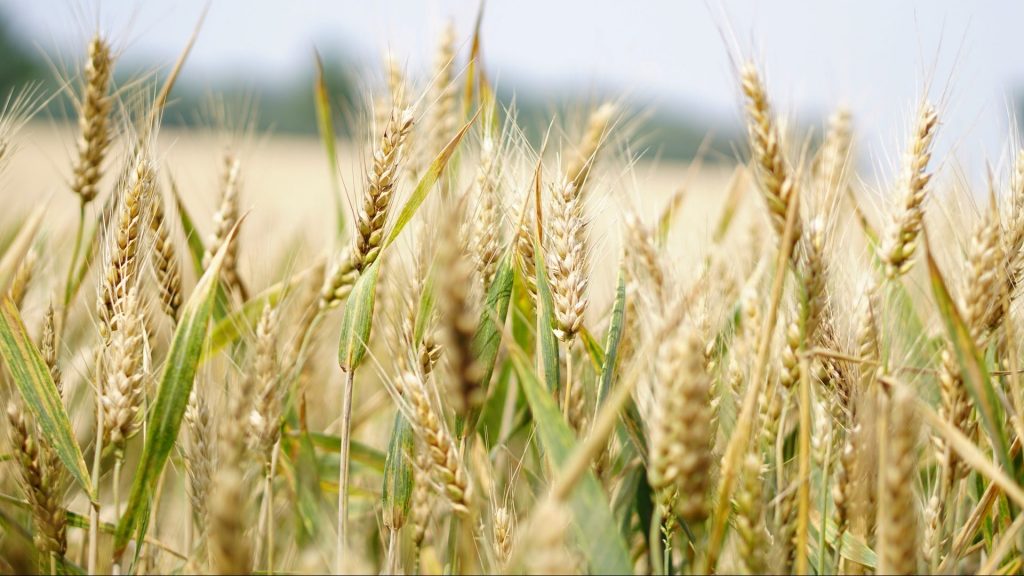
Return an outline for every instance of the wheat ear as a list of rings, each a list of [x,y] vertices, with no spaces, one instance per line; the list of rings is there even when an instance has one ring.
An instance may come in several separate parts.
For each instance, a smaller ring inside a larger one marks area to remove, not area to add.
[[[711,419],[710,400],[710,380],[705,370],[703,343],[693,329],[683,328],[659,347],[652,417],[649,425],[650,461],[648,476],[651,486],[660,496],[663,506],[673,505],[676,515],[688,522],[701,522],[708,514],[706,495],[710,482],[711,449],[710,434]]]
[[[567,180],[553,188],[552,216],[550,227],[551,250],[548,255],[555,309],[556,322],[555,335],[564,342],[572,342],[581,325],[588,301],[587,295],[588,277],[585,240],[586,232],[586,222],[583,211],[582,199],[571,181]]]
[[[115,313],[111,323],[113,328],[102,355],[102,378],[100,388],[100,400],[103,411],[104,444],[113,447],[117,458],[122,459],[127,440],[140,430],[142,422],[141,413],[146,383],[143,362],[145,351],[143,316],[140,307],[138,289],[133,287],[129,291],[125,299],[115,305]]]
[[[218,467],[213,479],[208,506],[209,526],[207,530],[211,570],[217,574],[231,574],[250,573],[252,569],[252,543],[246,533],[248,526],[247,504],[249,500],[249,483],[246,479],[247,466],[249,462],[246,438],[248,418],[258,382],[254,374],[241,377],[239,384],[233,393],[229,393],[226,414],[219,427],[218,448]]]
[[[182,285],[180,263],[177,253],[170,235],[170,228],[165,217],[163,198],[156,194],[152,206],[152,215],[150,221],[153,243],[151,266],[155,277],[161,305],[163,310],[173,323],[177,322],[182,301]]]
[[[913,134],[903,159],[903,164],[899,184],[899,192],[902,198],[899,209],[886,235],[881,248],[882,257],[886,264],[886,272],[889,278],[895,278],[907,274],[912,264],[912,258],[918,243],[918,237],[923,227],[924,209],[931,175],[928,171],[933,141],[938,125],[938,117],[934,107],[925,101],[920,107]]]
[[[79,196],[83,205],[92,201],[98,194],[98,185],[103,173],[103,164],[111,138],[109,124],[109,117],[113,101],[109,93],[113,62],[110,46],[104,38],[96,34],[90,41],[84,74],[83,93],[79,107],[79,123],[78,156],[74,166],[71,190]]]
[[[893,391],[888,410],[888,429],[879,431],[885,438],[879,482],[879,522],[877,539],[879,550],[879,572],[889,574],[917,574],[920,536],[916,497],[914,488],[917,480],[917,445],[918,431],[912,393],[903,386],[899,386]]]
[[[53,474],[62,468],[58,461],[56,469],[47,465],[45,454],[41,453],[37,439],[33,431],[34,426],[18,406],[13,402],[9,402],[7,412],[11,441],[24,490],[31,507],[32,518],[36,529],[33,539],[37,549],[45,555],[63,556],[67,548],[66,533],[66,512],[61,503],[62,486],[54,481]],[[47,561],[44,569],[50,568]]]
[[[136,285],[139,253],[143,238],[143,223],[153,190],[155,174],[153,165],[143,151],[135,156],[129,177],[122,188],[118,200],[117,214],[108,233],[109,237],[105,273],[101,283],[98,306],[101,334],[105,337],[116,327],[113,323],[118,303],[123,302],[131,288]]]
[[[215,255],[226,241],[229,234],[239,220],[239,198],[241,186],[241,163],[237,155],[232,150],[227,150],[224,155],[221,182],[221,199],[219,207],[213,216],[214,230],[207,243],[207,247],[202,260],[204,269],[209,266]],[[228,287],[238,293],[243,301],[249,299],[237,270],[238,239],[237,238],[227,246],[221,269],[221,276]]]
[[[607,101],[594,110],[589,116],[586,129],[575,155],[565,171],[566,178],[573,183],[580,195],[584,194],[589,176],[602,146],[607,138],[608,132],[617,110],[617,106]]]
[[[485,290],[490,286],[495,275],[503,240],[502,235],[503,210],[499,188],[499,165],[500,159],[492,139],[488,136],[482,140],[475,182],[476,194],[476,208],[473,220],[472,246],[478,277]]]
[[[354,267],[360,271],[368,267],[376,260],[381,248],[403,154],[404,143],[413,126],[413,113],[409,108],[401,111],[393,111],[378,147],[374,152],[372,165],[361,208],[357,216],[355,240],[351,256]]]
[[[764,86],[757,68],[749,62],[742,69],[740,73],[741,88],[746,99],[746,107],[748,138],[759,178],[760,186],[769,211],[771,223],[777,234],[781,237],[785,228],[788,207],[797,197],[796,188],[798,183],[786,159],[782,148],[781,133],[773,115]],[[802,227],[798,217],[794,225],[793,239],[800,239]]]
[[[415,430],[429,457],[431,474],[441,493],[456,513],[462,516],[468,516],[472,505],[473,490],[466,467],[453,439],[430,399],[426,383],[414,373],[406,372],[399,376],[398,386]]]

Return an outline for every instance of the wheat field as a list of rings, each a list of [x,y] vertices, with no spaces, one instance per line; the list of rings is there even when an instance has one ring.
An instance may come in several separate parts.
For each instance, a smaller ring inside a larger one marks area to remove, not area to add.
[[[645,137],[625,103],[611,99],[555,119],[542,142],[527,139],[513,107],[497,100],[480,52],[487,39],[448,28],[439,40],[431,70],[404,70],[387,61],[367,92],[355,139],[336,139],[337,106],[321,80],[309,107],[319,118],[320,138],[256,133],[242,111],[227,111],[207,128],[160,127],[188,49],[167,77],[114,85],[112,38],[95,33],[63,94],[77,114],[68,124],[36,115],[48,95],[31,86],[12,94],[0,114],[0,359],[0,396],[6,415],[0,429],[0,570],[4,573],[385,573],[389,574],[1018,573],[1022,571],[1024,397],[1018,297],[1024,264],[1024,150],[993,159],[988,188],[973,187],[932,150],[943,135],[943,101],[923,88],[889,175],[865,175],[856,119],[842,106],[811,128],[785,123],[755,54],[735,54],[736,104],[745,125],[734,156],[672,163],[633,145]]]

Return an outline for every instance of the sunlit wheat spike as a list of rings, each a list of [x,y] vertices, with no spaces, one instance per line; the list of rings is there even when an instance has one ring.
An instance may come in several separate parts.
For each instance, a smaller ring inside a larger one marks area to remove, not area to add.
[[[203,256],[203,265],[204,269],[210,265],[215,254],[227,240],[229,234],[239,220],[239,210],[241,183],[241,162],[237,154],[228,148],[223,155],[223,170],[221,178],[221,195],[220,204],[213,218],[214,229],[208,240],[206,251]],[[237,270],[238,238],[229,243],[221,267],[221,274],[224,281],[230,289],[238,292],[244,301],[247,297]]]
[[[96,35],[90,40],[83,78],[83,92],[79,105],[79,120],[78,155],[73,169],[72,191],[79,196],[83,205],[90,202],[98,195],[98,186],[103,174],[103,164],[111,138],[109,120],[113,99],[109,93],[113,66],[113,57],[107,40],[100,35]]]
[[[411,109],[393,111],[379,143],[373,154],[373,161],[364,192],[361,207],[357,214],[355,239],[351,253],[352,264],[358,271],[368,267],[377,259],[383,240],[403,156],[403,145],[412,128],[414,118]]]
[[[924,220],[924,210],[932,174],[928,171],[934,139],[939,124],[936,109],[926,101],[920,107],[911,139],[904,154],[898,190],[901,199],[893,220],[886,232],[880,252],[886,264],[886,272],[889,277],[893,278],[906,274],[912,265],[911,259],[917,247]]]
[[[104,262],[104,275],[101,280],[98,308],[101,332],[105,335],[115,328],[116,307],[125,300],[130,289],[136,285],[143,241],[144,223],[154,189],[155,169],[145,150],[137,153],[132,161],[132,167],[128,178],[119,192],[116,216],[110,224]]]
[[[799,184],[784,154],[781,141],[781,134],[768,99],[760,74],[754,64],[748,63],[740,71],[741,88],[746,100],[747,128],[749,143],[759,178],[761,189],[769,212],[771,223],[777,234],[781,237],[785,228],[786,218],[789,207],[797,198],[796,189]],[[793,237],[799,239],[801,228],[798,218]]]
[[[548,266],[551,276],[552,292],[555,303],[556,326],[555,332],[559,339],[568,342],[572,341],[582,324],[588,302],[587,291],[589,276],[586,248],[586,221],[581,197],[577,193],[575,186],[571,181],[567,180],[552,188],[552,215],[550,219],[550,237],[551,247],[548,253]]]
[[[182,291],[181,266],[178,258],[178,254],[171,237],[170,226],[165,217],[163,198],[156,194],[153,202],[150,222],[153,244],[151,265],[155,277],[161,305],[164,312],[173,322],[177,321],[182,301]]]
[[[885,435],[884,463],[879,472],[880,476],[878,517],[879,569],[880,573],[899,574],[919,574],[920,527],[915,490],[917,470],[917,446],[918,432],[913,393],[901,385],[894,390],[890,403],[888,419],[889,429],[881,432]]]
[[[45,555],[54,554],[62,557],[67,548],[66,529],[66,511],[62,504],[62,492],[65,486],[53,477],[54,471],[46,466],[45,449],[41,450],[33,424],[13,400],[7,407],[8,427],[20,478],[26,496],[29,502],[35,529],[33,540],[39,551]]]

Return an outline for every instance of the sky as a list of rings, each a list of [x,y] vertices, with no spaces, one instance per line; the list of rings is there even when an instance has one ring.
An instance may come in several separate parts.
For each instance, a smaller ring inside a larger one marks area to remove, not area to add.
[[[938,152],[953,151],[967,172],[983,170],[986,159],[998,164],[1005,153],[1013,94],[1024,91],[1024,59],[1017,40],[1024,17],[1024,2],[996,1],[784,0],[491,0],[486,7],[482,33],[485,65],[490,75],[507,90],[594,89],[640,98],[666,110],[687,112],[713,124],[735,124],[740,114],[733,60],[752,58],[764,67],[770,91],[779,111],[815,122],[843,103],[851,109],[870,162],[887,171],[894,164],[917,104],[924,95],[938,103],[943,123]],[[466,52],[480,0],[290,0],[212,0],[209,15],[182,78],[201,85],[229,79],[257,87],[303,76],[310,70],[314,46],[326,53],[340,48],[371,66],[388,51],[412,70],[426,70],[439,29],[452,18]],[[81,49],[96,23],[119,39],[128,59],[171,63],[181,49],[208,0],[39,0],[0,3],[20,34],[31,39],[41,50],[71,54]]]

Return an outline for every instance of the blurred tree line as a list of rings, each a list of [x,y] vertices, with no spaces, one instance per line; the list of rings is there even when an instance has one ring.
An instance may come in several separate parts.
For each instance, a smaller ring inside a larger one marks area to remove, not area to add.
[[[229,104],[254,100],[256,129],[276,132],[313,134],[317,129],[313,96],[312,55],[308,75],[283,86],[247,88],[232,82],[222,86],[203,87],[188,83],[187,69],[175,89],[172,106],[165,115],[164,124],[184,126],[210,123],[209,104],[212,93]],[[633,136],[643,136],[635,142],[644,149],[632,149],[633,153],[641,152],[667,159],[685,159],[694,157],[708,131],[708,125],[680,115],[653,111],[642,106],[625,112]],[[11,31],[9,21],[0,13],[0,100],[28,83],[41,84],[48,95],[59,89],[58,80],[37,49]],[[514,100],[519,122],[531,142],[538,146],[552,117],[578,117],[593,98],[577,93],[516,93],[499,89],[499,98],[508,107]],[[340,53],[325,57],[324,76],[335,110],[336,133],[347,138],[360,126],[360,111],[365,111],[365,96],[351,71],[361,69]],[[75,117],[69,97],[62,96],[52,99],[43,117],[66,119]],[[734,155],[728,144],[728,134],[719,134],[711,142],[710,160]],[[121,63],[115,70],[115,82],[121,86],[149,68],[134,69]]]

